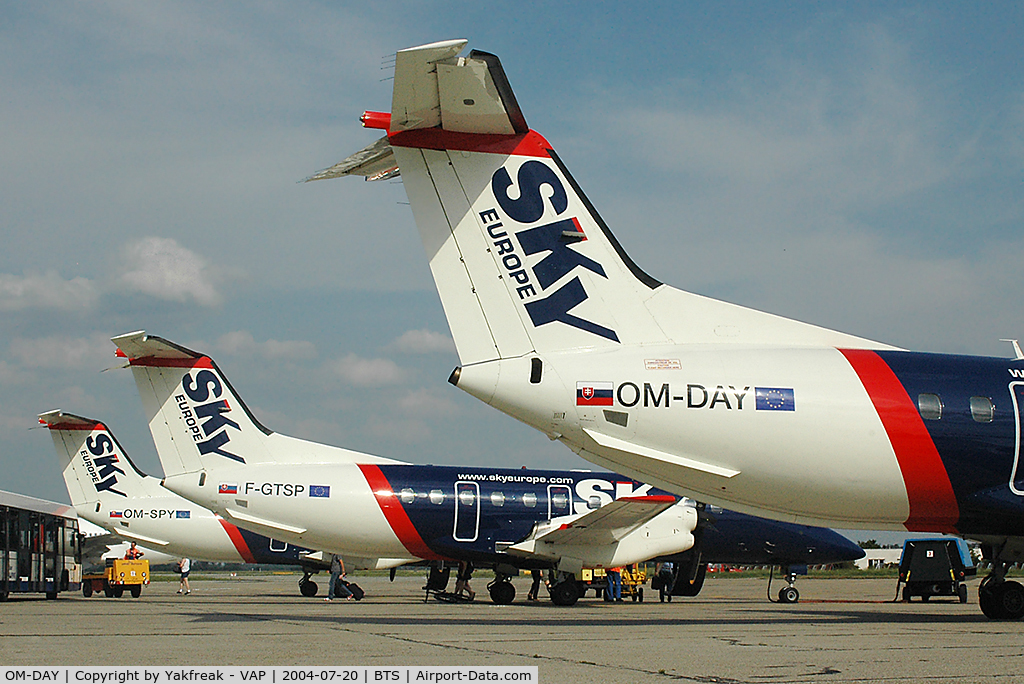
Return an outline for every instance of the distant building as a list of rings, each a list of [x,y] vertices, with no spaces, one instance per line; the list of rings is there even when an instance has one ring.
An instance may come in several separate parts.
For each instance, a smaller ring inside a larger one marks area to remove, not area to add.
[[[880,549],[864,549],[866,555],[861,559],[854,561],[855,566],[862,570],[872,568],[895,567],[899,565],[900,559],[902,552],[902,548],[882,548]]]

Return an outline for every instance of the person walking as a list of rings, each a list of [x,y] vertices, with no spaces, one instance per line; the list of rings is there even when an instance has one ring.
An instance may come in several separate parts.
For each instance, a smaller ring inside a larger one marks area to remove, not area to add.
[[[622,602],[621,591],[621,567],[614,567],[606,570],[607,582],[607,600],[612,601]]]
[[[189,577],[191,561],[187,556],[181,558],[178,564],[178,570],[180,577],[179,589],[176,593],[186,595],[191,593],[189,581]]]
[[[333,554],[331,558],[330,571],[331,572],[328,588],[328,595],[324,600],[328,602],[332,601],[335,595],[345,599],[352,599],[352,594],[341,580],[346,576],[343,559],[338,554]]]

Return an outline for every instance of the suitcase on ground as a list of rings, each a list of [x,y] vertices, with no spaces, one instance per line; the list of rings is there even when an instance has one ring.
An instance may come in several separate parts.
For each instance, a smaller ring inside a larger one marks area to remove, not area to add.
[[[354,600],[361,600],[364,598],[365,594],[364,590],[356,584],[351,582],[343,581],[344,584],[352,594]]]

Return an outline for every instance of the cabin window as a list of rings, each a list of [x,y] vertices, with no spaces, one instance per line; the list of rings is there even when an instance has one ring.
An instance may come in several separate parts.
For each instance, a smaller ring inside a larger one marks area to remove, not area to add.
[[[568,504],[568,497],[564,494],[560,493],[556,493],[551,495],[551,503],[553,508],[558,509],[565,509]]]
[[[459,502],[466,506],[472,506],[476,500],[476,495],[474,490],[467,488],[459,490],[458,496]]]
[[[918,403],[919,411],[923,419],[928,420],[941,420],[943,404],[938,394],[924,393],[918,395]]]
[[[587,507],[591,510],[595,510],[600,508],[602,504],[600,496],[590,496],[587,502]]]
[[[399,496],[402,503],[407,504],[412,504],[415,500],[416,496],[414,491],[410,488],[403,488],[400,492]]]
[[[443,503],[445,499],[445,495],[443,491],[438,489],[430,490],[429,496],[429,500],[432,504],[439,505]]]
[[[536,493],[528,492],[523,495],[522,499],[524,506],[528,508],[532,508],[536,507],[538,499]]]
[[[970,405],[972,417],[976,422],[985,423],[993,421],[994,415],[994,406],[990,398],[979,396],[972,396],[970,399]]]
[[[498,491],[490,493],[490,501],[493,507],[502,507],[505,502],[505,497],[503,492]]]

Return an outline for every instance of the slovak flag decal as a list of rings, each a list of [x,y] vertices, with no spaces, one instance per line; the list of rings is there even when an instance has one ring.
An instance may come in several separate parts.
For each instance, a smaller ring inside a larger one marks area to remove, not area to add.
[[[577,382],[576,397],[576,406],[613,406],[613,382],[603,382],[583,381]]]
[[[237,494],[237,484],[233,484],[221,483],[218,489],[218,494]]]
[[[122,518],[123,516],[122,512],[120,511],[113,510],[109,512],[109,517],[112,518]]]

